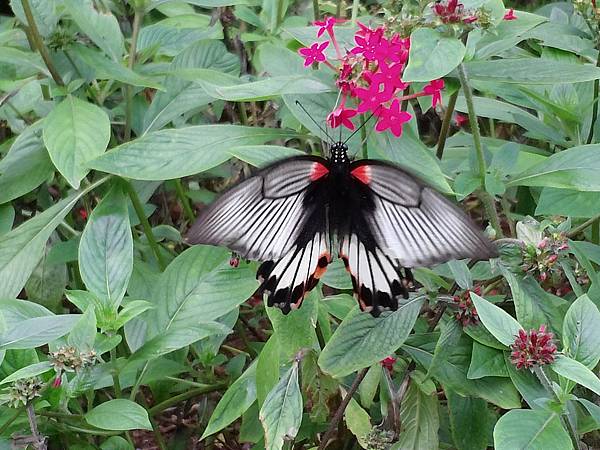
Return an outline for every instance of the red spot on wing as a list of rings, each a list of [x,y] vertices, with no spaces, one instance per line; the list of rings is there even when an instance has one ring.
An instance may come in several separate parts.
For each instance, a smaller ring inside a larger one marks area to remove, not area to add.
[[[369,184],[371,181],[371,171],[369,166],[365,165],[362,165],[358,167],[351,171],[352,176],[353,176],[364,184]]]
[[[329,170],[322,164],[318,162],[314,162],[311,169],[310,176],[311,181],[315,181],[321,178],[329,173]]]

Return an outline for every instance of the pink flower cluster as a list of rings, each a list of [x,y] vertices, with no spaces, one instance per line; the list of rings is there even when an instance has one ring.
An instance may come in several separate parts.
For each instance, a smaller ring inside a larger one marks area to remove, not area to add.
[[[328,123],[333,128],[343,126],[351,130],[356,129],[352,119],[359,114],[369,114],[375,116],[377,120],[375,129],[380,132],[388,130],[397,137],[402,134],[402,126],[412,118],[411,114],[403,110],[401,106],[403,101],[422,96],[431,96],[433,108],[442,101],[441,90],[445,87],[442,79],[430,81],[421,92],[404,95],[410,85],[401,79],[408,60],[410,45],[410,40],[397,34],[389,34],[383,25],[374,29],[359,23],[359,28],[354,37],[355,45],[343,54],[336,38],[334,27],[342,21],[332,17],[313,23],[318,27],[317,38],[327,33],[329,40],[322,43],[315,42],[310,47],[302,48],[298,51],[304,59],[304,65],[309,66],[315,63],[323,63],[338,73],[337,85],[340,89],[340,100],[336,108],[327,116]],[[324,52],[331,42],[337,54],[337,66],[328,61]],[[350,98],[355,106],[349,106]]]
[[[464,327],[478,324],[480,320],[477,312],[472,302],[470,295],[471,290],[467,289],[460,295],[453,296],[453,301],[457,308],[455,315],[456,320]],[[481,286],[475,286],[471,291],[480,296],[482,292]]]
[[[439,17],[443,24],[456,23],[471,23],[477,21],[477,17],[474,15],[467,15],[464,9],[464,5],[456,0],[450,0],[446,1],[437,1],[433,6],[433,11],[435,15]]]
[[[557,348],[553,340],[554,336],[552,332],[547,332],[545,326],[541,325],[538,330],[533,329],[528,332],[521,329],[515,339],[515,341],[511,346],[511,362],[515,365],[517,369],[526,368],[530,368],[537,365],[553,364]]]

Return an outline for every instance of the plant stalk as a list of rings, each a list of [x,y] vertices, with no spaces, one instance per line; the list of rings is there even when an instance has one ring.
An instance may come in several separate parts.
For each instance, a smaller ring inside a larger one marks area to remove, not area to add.
[[[312,3],[313,7],[313,11],[314,19],[315,21],[320,19],[319,1],[317,0],[313,0]]]
[[[591,144],[593,140],[594,134],[594,130],[597,119],[598,113],[599,92],[600,88],[600,80],[595,78],[593,88],[593,98],[592,115],[589,133],[586,142],[587,144]],[[600,45],[596,45],[599,50],[596,63],[596,67],[600,67]],[[598,43],[600,44],[600,39]]]
[[[143,8],[135,8],[131,40],[129,51],[128,64],[128,69],[133,70],[135,62],[137,50],[137,43],[144,12]],[[126,98],[126,111],[124,135],[124,141],[129,141],[131,137],[131,128],[133,113],[133,87],[129,84],[125,86]]]
[[[457,89],[450,97],[445,113],[442,123],[442,125],[437,145],[436,155],[439,160],[443,159],[443,154],[450,127],[451,122],[455,107],[459,91]]]
[[[148,410],[149,415],[153,416],[172,406],[189,399],[200,395],[209,393],[221,390],[227,387],[229,385],[226,383],[217,383],[219,384],[209,385],[187,391],[169,398],[160,403],[159,403]]]
[[[496,233],[496,238],[502,238],[503,235],[498,215],[495,206],[493,197],[485,190],[486,162],[481,141],[481,137],[471,88],[463,64],[460,64],[457,69],[461,85],[465,98],[468,110],[469,120],[477,158],[479,175],[481,179],[481,188],[479,195],[485,210],[487,217]]]
[[[175,184],[176,194],[182,206],[186,217],[190,223],[194,221],[195,218],[194,213],[190,205],[190,202],[186,195],[182,184],[180,179],[175,179]]]
[[[37,420],[34,408],[33,403],[29,402],[26,407],[27,414],[30,427],[34,441],[32,443],[34,449],[39,450],[47,450],[46,438],[40,434],[37,424]]]
[[[39,52],[54,81],[60,86],[64,86],[65,84],[50,57],[49,51],[45,45],[35,22],[29,2],[29,0],[22,0],[21,2],[26,19],[30,34],[37,51]]]
[[[597,225],[600,221],[600,214],[589,219],[580,225],[574,228],[567,233],[567,237],[572,238],[576,236],[580,233],[582,232],[589,227],[595,224]]]
[[[129,181],[123,180],[137,216],[142,226],[143,231],[156,258],[159,266],[162,272],[166,268],[166,264],[160,250],[159,245],[154,236],[149,222],[144,212],[142,204],[137,193]]]
[[[116,354],[116,348],[113,347],[109,352],[111,364],[111,370],[110,368],[116,398],[122,398],[122,393],[119,378],[119,374],[117,369]]]
[[[352,25],[355,25],[357,20],[358,12],[360,4],[360,1],[358,0],[353,0],[351,16],[351,19]]]

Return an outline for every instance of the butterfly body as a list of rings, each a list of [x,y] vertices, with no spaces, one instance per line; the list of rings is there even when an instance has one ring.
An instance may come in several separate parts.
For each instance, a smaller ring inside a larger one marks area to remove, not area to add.
[[[330,147],[330,158],[304,156],[289,158],[270,165],[228,191],[202,212],[188,234],[187,242],[226,246],[246,258],[262,261],[257,276],[261,282],[261,289],[269,294],[268,305],[280,307],[284,313],[300,306],[304,297],[317,283],[334,257],[340,257],[351,277],[355,295],[362,309],[376,316],[383,311],[397,309],[399,300],[407,298],[413,279],[409,268],[432,265],[457,258],[485,259],[495,256],[495,248],[466,215],[436,191],[407,172],[386,162],[371,160],[349,161],[346,144],[339,142]]]

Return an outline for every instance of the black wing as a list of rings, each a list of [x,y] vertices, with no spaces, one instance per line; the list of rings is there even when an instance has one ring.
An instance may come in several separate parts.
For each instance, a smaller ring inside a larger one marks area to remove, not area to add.
[[[265,168],[224,193],[209,206],[202,211],[186,236],[186,241],[192,244],[204,244],[225,246],[249,259],[262,261],[280,258],[290,251],[304,230],[306,224],[317,205],[307,203],[306,198],[314,182],[326,176],[328,172],[328,163],[322,158],[307,156],[302,156],[283,160]]]
[[[261,289],[269,293],[268,304],[278,306],[285,312],[300,304],[306,293],[316,285],[316,280],[322,275],[331,259],[324,201],[329,164],[325,159],[311,156],[302,156],[283,160],[265,168],[226,192],[201,213],[185,238],[189,243],[225,246],[249,259],[264,261],[258,272],[258,278],[262,281]]]

